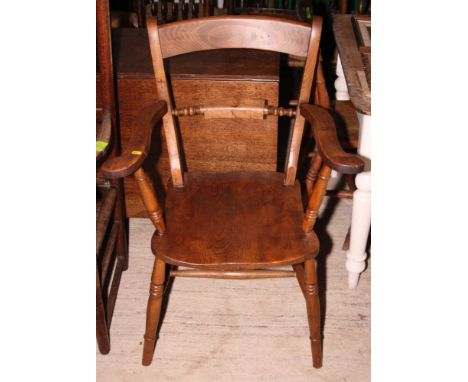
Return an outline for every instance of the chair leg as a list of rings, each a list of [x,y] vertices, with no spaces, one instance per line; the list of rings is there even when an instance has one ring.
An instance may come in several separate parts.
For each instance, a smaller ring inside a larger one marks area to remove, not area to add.
[[[294,271],[295,271],[296,277],[298,281],[299,285],[304,296],[305,297],[306,297],[306,293],[304,281],[304,267],[303,263],[297,263],[299,264],[295,264],[292,266]]]
[[[306,301],[311,343],[313,364],[313,368],[322,368],[322,357],[321,334],[320,306],[318,292],[318,286],[315,261],[316,260],[313,259],[304,261],[304,277],[306,296]]]
[[[152,361],[156,342],[156,336],[159,320],[164,290],[165,272],[165,264],[163,261],[156,258],[155,260],[150,287],[150,293],[147,306],[146,329],[144,339],[144,344],[142,364],[146,366],[150,365]]]
[[[103,299],[100,279],[99,276],[98,270],[96,267],[96,335],[98,346],[100,353],[104,354],[108,354],[110,350],[110,344],[109,329],[107,324],[106,315]]]

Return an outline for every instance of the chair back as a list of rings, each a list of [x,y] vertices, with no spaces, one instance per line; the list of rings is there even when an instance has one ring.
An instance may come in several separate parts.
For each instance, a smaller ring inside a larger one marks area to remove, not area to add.
[[[147,17],[147,28],[156,83],[159,99],[166,101],[169,110],[163,118],[163,124],[170,164],[173,184],[177,187],[183,187],[183,176],[178,138],[174,117],[180,116],[203,115],[207,118],[265,118],[269,115],[280,115],[295,116],[287,151],[285,174],[285,185],[293,185],[296,177],[298,158],[305,122],[299,111],[299,105],[309,101],[313,80],[316,70],[322,24],[322,19],[317,16],[313,17],[311,25],[295,21],[264,16],[223,16],[216,17],[193,19],[158,26],[155,17]],[[294,109],[285,109],[269,105],[262,100],[243,99],[233,100],[220,100],[220,105],[196,105],[179,110],[174,108],[163,60],[175,56],[199,51],[237,48],[273,51],[305,58],[305,65],[297,105]]]

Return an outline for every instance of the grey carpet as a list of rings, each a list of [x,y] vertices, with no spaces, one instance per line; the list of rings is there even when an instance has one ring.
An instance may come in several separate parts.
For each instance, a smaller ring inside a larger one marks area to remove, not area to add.
[[[218,280],[177,278],[173,284],[156,348],[153,364],[149,367],[141,366],[142,342],[145,324],[145,314],[150,276],[154,259],[149,246],[153,228],[148,219],[130,219],[130,267],[123,274],[111,329],[111,352],[107,355],[97,354],[97,381],[195,381],[348,381],[365,382],[370,380],[370,262],[356,290],[346,289],[345,253],[341,249],[350,222],[351,202],[347,200],[330,203],[321,214],[322,218],[317,228],[322,239],[319,267],[324,338],[323,343],[323,368],[316,370],[312,366],[305,302],[295,278],[260,280]]]

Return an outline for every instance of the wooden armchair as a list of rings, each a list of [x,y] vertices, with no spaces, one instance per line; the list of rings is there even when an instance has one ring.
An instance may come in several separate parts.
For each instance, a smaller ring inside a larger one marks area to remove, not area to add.
[[[318,53],[322,22],[321,18],[315,16],[311,25],[294,21],[258,16],[223,16],[178,22],[158,27],[155,18],[148,18],[147,26],[159,101],[143,109],[134,123],[128,151],[106,163],[103,168],[105,176],[112,179],[133,175],[137,180],[145,207],[156,229],[151,245],[155,258],[147,310],[146,332],[144,338],[143,365],[149,365],[152,361],[164,289],[166,264],[188,267],[190,269],[172,269],[169,276],[242,279],[296,276],[306,301],[312,351],[313,366],[319,368],[322,364],[320,316],[315,258],[319,249],[319,241],[312,229],[325,192],[331,169],[350,174],[361,171],[363,164],[360,159],[343,151],[339,146],[331,117],[325,109],[308,104]],[[245,48],[275,51],[307,58],[297,106],[289,109],[268,105],[262,100],[220,100],[219,105],[196,105],[180,109],[173,108],[163,63],[163,59],[195,51],[228,48]],[[216,118],[222,130],[223,119],[234,118],[241,123],[243,118],[266,119],[269,115],[295,116],[289,143],[285,173],[269,172],[183,172],[175,118]],[[167,192],[164,216],[149,179],[142,166],[150,150],[152,130],[157,122],[162,119],[169,156],[172,177]],[[299,152],[306,119],[312,126],[322,164],[304,214],[300,187],[296,177]],[[290,265],[295,270],[287,271],[276,267]]]

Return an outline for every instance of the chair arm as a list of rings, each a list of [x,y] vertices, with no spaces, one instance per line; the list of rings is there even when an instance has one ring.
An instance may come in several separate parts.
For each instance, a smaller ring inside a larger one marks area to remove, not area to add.
[[[312,127],[317,146],[317,150],[326,165],[340,173],[349,174],[356,174],[361,172],[364,167],[364,162],[356,155],[345,152],[338,141],[334,121],[332,117],[326,109],[318,106],[307,104],[300,104],[300,114],[309,122]]]
[[[112,158],[106,161],[101,168],[102,172],[106,178],[111,179],[122,178],[131,174],[140,168],[150,151],[152,132],[155,125],[167,112],[167,106],[165,101],[159,101],[142,109],[132,124],[131,135],[129,143],[124,151],[120,156]]]

